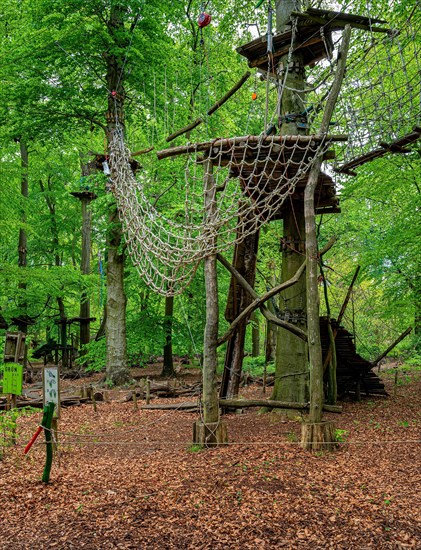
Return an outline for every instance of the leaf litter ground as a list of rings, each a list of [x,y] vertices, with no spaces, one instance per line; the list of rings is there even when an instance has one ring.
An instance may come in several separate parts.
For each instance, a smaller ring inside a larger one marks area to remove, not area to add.
[[[62,549],[173,549],[269,549],[276,548],[307,549],[394,549],[421,548],[421,502],[420,373],[407,376],[395,395],[389,378],[385,380],[390,396],[386,398],[366,398],[361,403],[345,402],[343,415],[325,415],[334,419],[344,441],[335,452],[311,454],[299,448],[300,424],[273,414],[258,414],[257,409],[226,416],[230,444],[222,448],[198,451],[191,444],[192,425],[198,414],[175,411],[135,410],[132,402],[98,403],[96,413],[91,404],[63,409],[59,425],[59,452],[54,461],[49,485],[40,482],[45,458],[45,449],[41,440],[25,458],[22,450],[40,421],[41,414],[19,419],[17,445],[6,449],[0,465],[0,548],[13,550],[55,548]],[[263,397],[261,387],[242,388],[243,397]],[[180,402],[184,400],[157,399],[153,402]]]

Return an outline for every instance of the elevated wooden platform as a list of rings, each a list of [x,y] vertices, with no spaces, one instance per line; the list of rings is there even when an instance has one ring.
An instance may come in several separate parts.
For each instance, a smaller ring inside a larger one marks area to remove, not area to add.
[[[237,52],[248,60],[248,64],[250,68],[255,68],[267,72],[269,68],[271,74],[277,74],[277,66],[281,57],[287,55],[291,47],[292,31],[288,31],[273,37],[273,62],[269,67],[269,62],[267,52],[267,37],[263,36],[237,48]],[[331,56],[333,51],[333,44],[330,31],[321,31],[320,25],[312,25],[299,29],[294,48],[294,51],[302,54],[304,66],[313,66],[319,61]]]
[[[256,147],[245,142],[228,146],[220,150],[217,165],[222,166],[230,165],[230,176],[238,179],[245,195],[255,203],[258,210],[259,203],[266,206],[268,195],[272,195],[271,204],[272,213],[269,220],[282,219],[285,211],[291,209],[291,201],[303,201],[305,188],[307,183],[309,170],[297,181],[294,192],[290,193],[289,200],[281,202],[279,196],[288,190],[293,179],[297,178],[298,170],[302,169],[304,165],[311,162],[314,151],[292,145],[269,143]],[[336,195],[335,181],[327,174],[321,172],[319,178],[315,196],[316,214],[340,213],[339,199]],[[334,157],[334,151],[327,151],[325,155],[327,159]]]
[[[326,159],[334,159],[334,152],[328,149],[331,143],[348,141],[347,135],[307,135],[247,136],[228,138],[220,138],[210,141],[165,149],[156,153],[159,160],[185,154],[195,154],[203,152],[205,154],[197,157],[197,162],[203,163],[206,158],[210,158],[215,167],[230,167],[230,177],[238,178],[245,194],[259,206],[259,202],[263,204],[269,194],[273,193],[270,219],[282,219],[285,208],[291,208],[291,201],[303,199],[308,176],[305,172],[298,181],[294,191],[290,196],[290,200],[280,203],[278,198],[282,191],[287,191],[293,179],[306,163],[310,163],[310,157],[315,155],[322,143]],[[321,173],[315,196],[317,214],[340,212],[339,199],[336,195],[335,183],[329,175]],[[275,188],[279,191],[278,195],[274,192]]]
[[[287,55],[291,47],[291,41],[294,39],[294,53],[299,53],[302,57],[304,66],[313,66],[319,61],[331,56],[333,52],[332,32],[343,29],[348,24],[352,27],[374,32],[389,32],[389,29],[380,28],[376,26],[386,21],[362,16],[313,8],[309,8],[305,13],[293,12],[293,17],[298,18],[298,28],[294,37],[292,30],[288,29],[283,33],[273,35],[273,51],[270,60],[267,53],[267,36],[262,36],[246,44],[239,47],[236,51],[247,59],[249,67],[257,69],[277,75],[279,59]]]
[[[368,395],[387,395],[383,382],[380,379],[373,371],[375,364],[363,358],[357,353],[353,335],[343,327],[338,325],[334,319],[332,319],[332,328],[338,331],[335,339],[337,363],[337,376],[338,398],[344,397],[347,394],[353,394],[359,396],[360,392]],[[329,346],[329,341],[327,323],[327,318],[321,316],[320,325],[323,356],[326,357]]]

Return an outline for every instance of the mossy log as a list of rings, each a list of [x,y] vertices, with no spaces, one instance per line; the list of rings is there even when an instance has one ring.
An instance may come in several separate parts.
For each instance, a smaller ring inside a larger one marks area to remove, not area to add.
[[[203,421],[199,420],[193,424],[193,443],[205,447],[213,447],[229,443],[228,442],[227,427],[226,423],[221,421],[204,423]]]

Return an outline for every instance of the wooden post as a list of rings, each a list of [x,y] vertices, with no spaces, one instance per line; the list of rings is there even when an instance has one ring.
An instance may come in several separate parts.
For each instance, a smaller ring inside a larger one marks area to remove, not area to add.
[[[220,420],[216,378],[217,360],[218,328],[219,314],[218,301],[216,235],[212,235],[214,252],[204,258],[204,271],[206,294],[206,322],[204,334],[203,380],[203,417],[194,424],[193,431],[193,437],[194,443],[205,446],[214,446],[227,442],[226,425]],[[215,230],[212,224],[215,219],[216,211],[216,190],[213,175],[213,168],[212,163],[208,158],[204,165],[204,194],[206,218],[208,231],[212,232]]]
[[[381,360],[385,357],[386,357],[389,352],[408,335],[409,335],[412,330],[412,327],[408,327],[384,352],[377,357],[375,361],[373,361],[373,365],[379,364]]]
[[[42,478],[42,483],[48,483],[52,464],[53,456],[53,445],[52,430],[51,432],[55,404],[50,402],[44,408],[44,413],[42,421],[42,425],[44,429],[45,438],[46,444],[46,461]]]
[[[334,447],[334,430],[331,422],[322,422],[323,402],[323,366],[320,336],[319,305],[318,274],[318,256],[315,217],[314,195],[323,158],[319,156],[315,161],[311,169],[305,191],[304,199],[305,209],[306,249],[307,308],[308,339],[310,367],[310,410],[307,423],[302,424],[302,437],[301,444],[305,449],[319,450],[321,445]],[[351,27],[347,25],[344,31],[335,79],[328,97],[321,125],[321,133],[327,133],[329,125],[341,86],[345,71],[347,55],[350,41]]]
[[[147,377],[146,382],[146,392],[145,396],[146,404],[149,404],[150,402],[150,394],[151,382],[149,378],[150,377]]]

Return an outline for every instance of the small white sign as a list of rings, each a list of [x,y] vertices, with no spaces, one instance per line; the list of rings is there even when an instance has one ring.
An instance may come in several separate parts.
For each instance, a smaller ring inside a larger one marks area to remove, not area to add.
[[[45,405],[51,402],[56,405],[56,415],[59,416],[60,410],[60,391],[59,366],[49,366],[43,368],[43,400]]]

